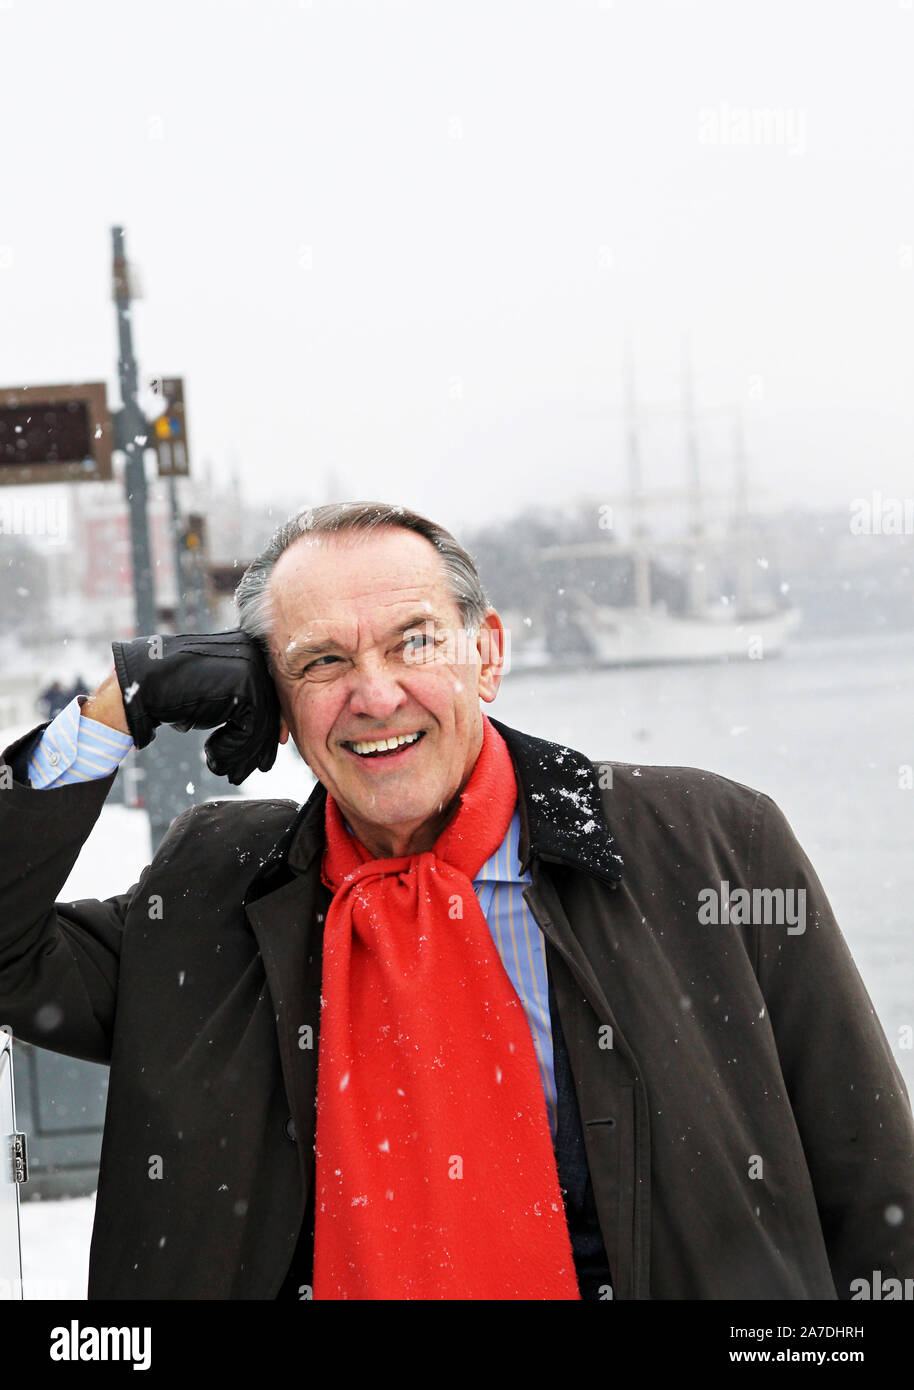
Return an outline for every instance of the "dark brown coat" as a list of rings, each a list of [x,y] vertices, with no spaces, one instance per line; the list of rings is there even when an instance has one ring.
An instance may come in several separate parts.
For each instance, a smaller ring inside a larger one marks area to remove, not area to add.
[[[602,764],[604,787],[583,755],[497,725],[509,744],[518,778],[529,903],[544,935],[576,1088],[602,1232],[618,1299],[847,1298],[854,1277],[914,1277],[914,1125],[903,1082],[816,875],[779,810],[767,796],[710,773],[690,769]],[[110,1065],[109,1094],[90,1267],[90,1298],[273,1299],[290,1265],[312,1179],[322,923],[330,898],[319,877],[325,792],[320,785],[300,812],[291,802],[233,800],[196,806],[175,821],[153,861],[129,893],[107,900],[54,904],[114,780],[42,792],[16,784],[0,792],[0,1017],[25,1041]],[[782,925],[701,924],[698,894],[723,882],[736,887],[806,890],[805,932]]]

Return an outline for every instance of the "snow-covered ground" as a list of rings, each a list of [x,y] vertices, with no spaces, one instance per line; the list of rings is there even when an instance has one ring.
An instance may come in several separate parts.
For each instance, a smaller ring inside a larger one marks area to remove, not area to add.
[[[95,1194],[88,1197],[42,1201],[22,1202],[21,1207],[21,1238],[23,1262],[23,1295],[28,1300],[84,1300],[87,1294],[88,1260],[95,1206]]]

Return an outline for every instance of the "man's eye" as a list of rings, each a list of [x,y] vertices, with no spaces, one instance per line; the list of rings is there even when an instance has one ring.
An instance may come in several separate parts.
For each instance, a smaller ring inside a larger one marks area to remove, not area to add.
[[[338,662],[340,658],[334,655],[325,655],[309,663],[304,668],[303,673],[326,670],[329,664]]]
[[[429,650],[434,646],[434,636],[427,633],[414,633],[405,637],[403,644],[404,650],[408,653],[414,654]]]

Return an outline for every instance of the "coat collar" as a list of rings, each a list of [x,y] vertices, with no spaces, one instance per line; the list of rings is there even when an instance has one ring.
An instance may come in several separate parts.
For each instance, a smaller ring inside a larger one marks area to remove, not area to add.
[[[604,814],[595,768],[589,760],[576,750],[517,731],[493,719],[492,724],[505,740],[514,763],[518,783],[521,820],[520,855],[524,870],[536,859],[567,864],[616,885],[621,877],[622,860],[614,848],[614,839]]]
[[[506,741],[515,768],[521,824],[520,853],[522,870],[526,871],[535,859],[576,867],[617,887],[623,862],[614,848],[614,839],[604,814],[594,765],[578,751],[517,731],[493,719],[491,723]],[[319,782],[262,866],[245,899],[249,902],[283,884],[291,871],[298,875],[307,872],[322,849],[326,789]]]

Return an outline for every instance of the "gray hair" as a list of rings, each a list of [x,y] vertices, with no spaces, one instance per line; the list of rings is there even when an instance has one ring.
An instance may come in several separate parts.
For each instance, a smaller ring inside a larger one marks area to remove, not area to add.
[[[280,556],[294,543],[305,536],[332,535],[349,532],[370,532],[380,527],[394,527],[414,532],[429,541],[442,560],[450,590],[467,631],[476,632],[490,606],[473,559],[448,531],[423,516],[402,507],[373,502],[337,503],[302,509],[278,527],[259,556],[249,565],[236,588],[234,596],[241,628],[261,644],[269,660],[269,639],[273,618],[269,587],[273,570]]]

